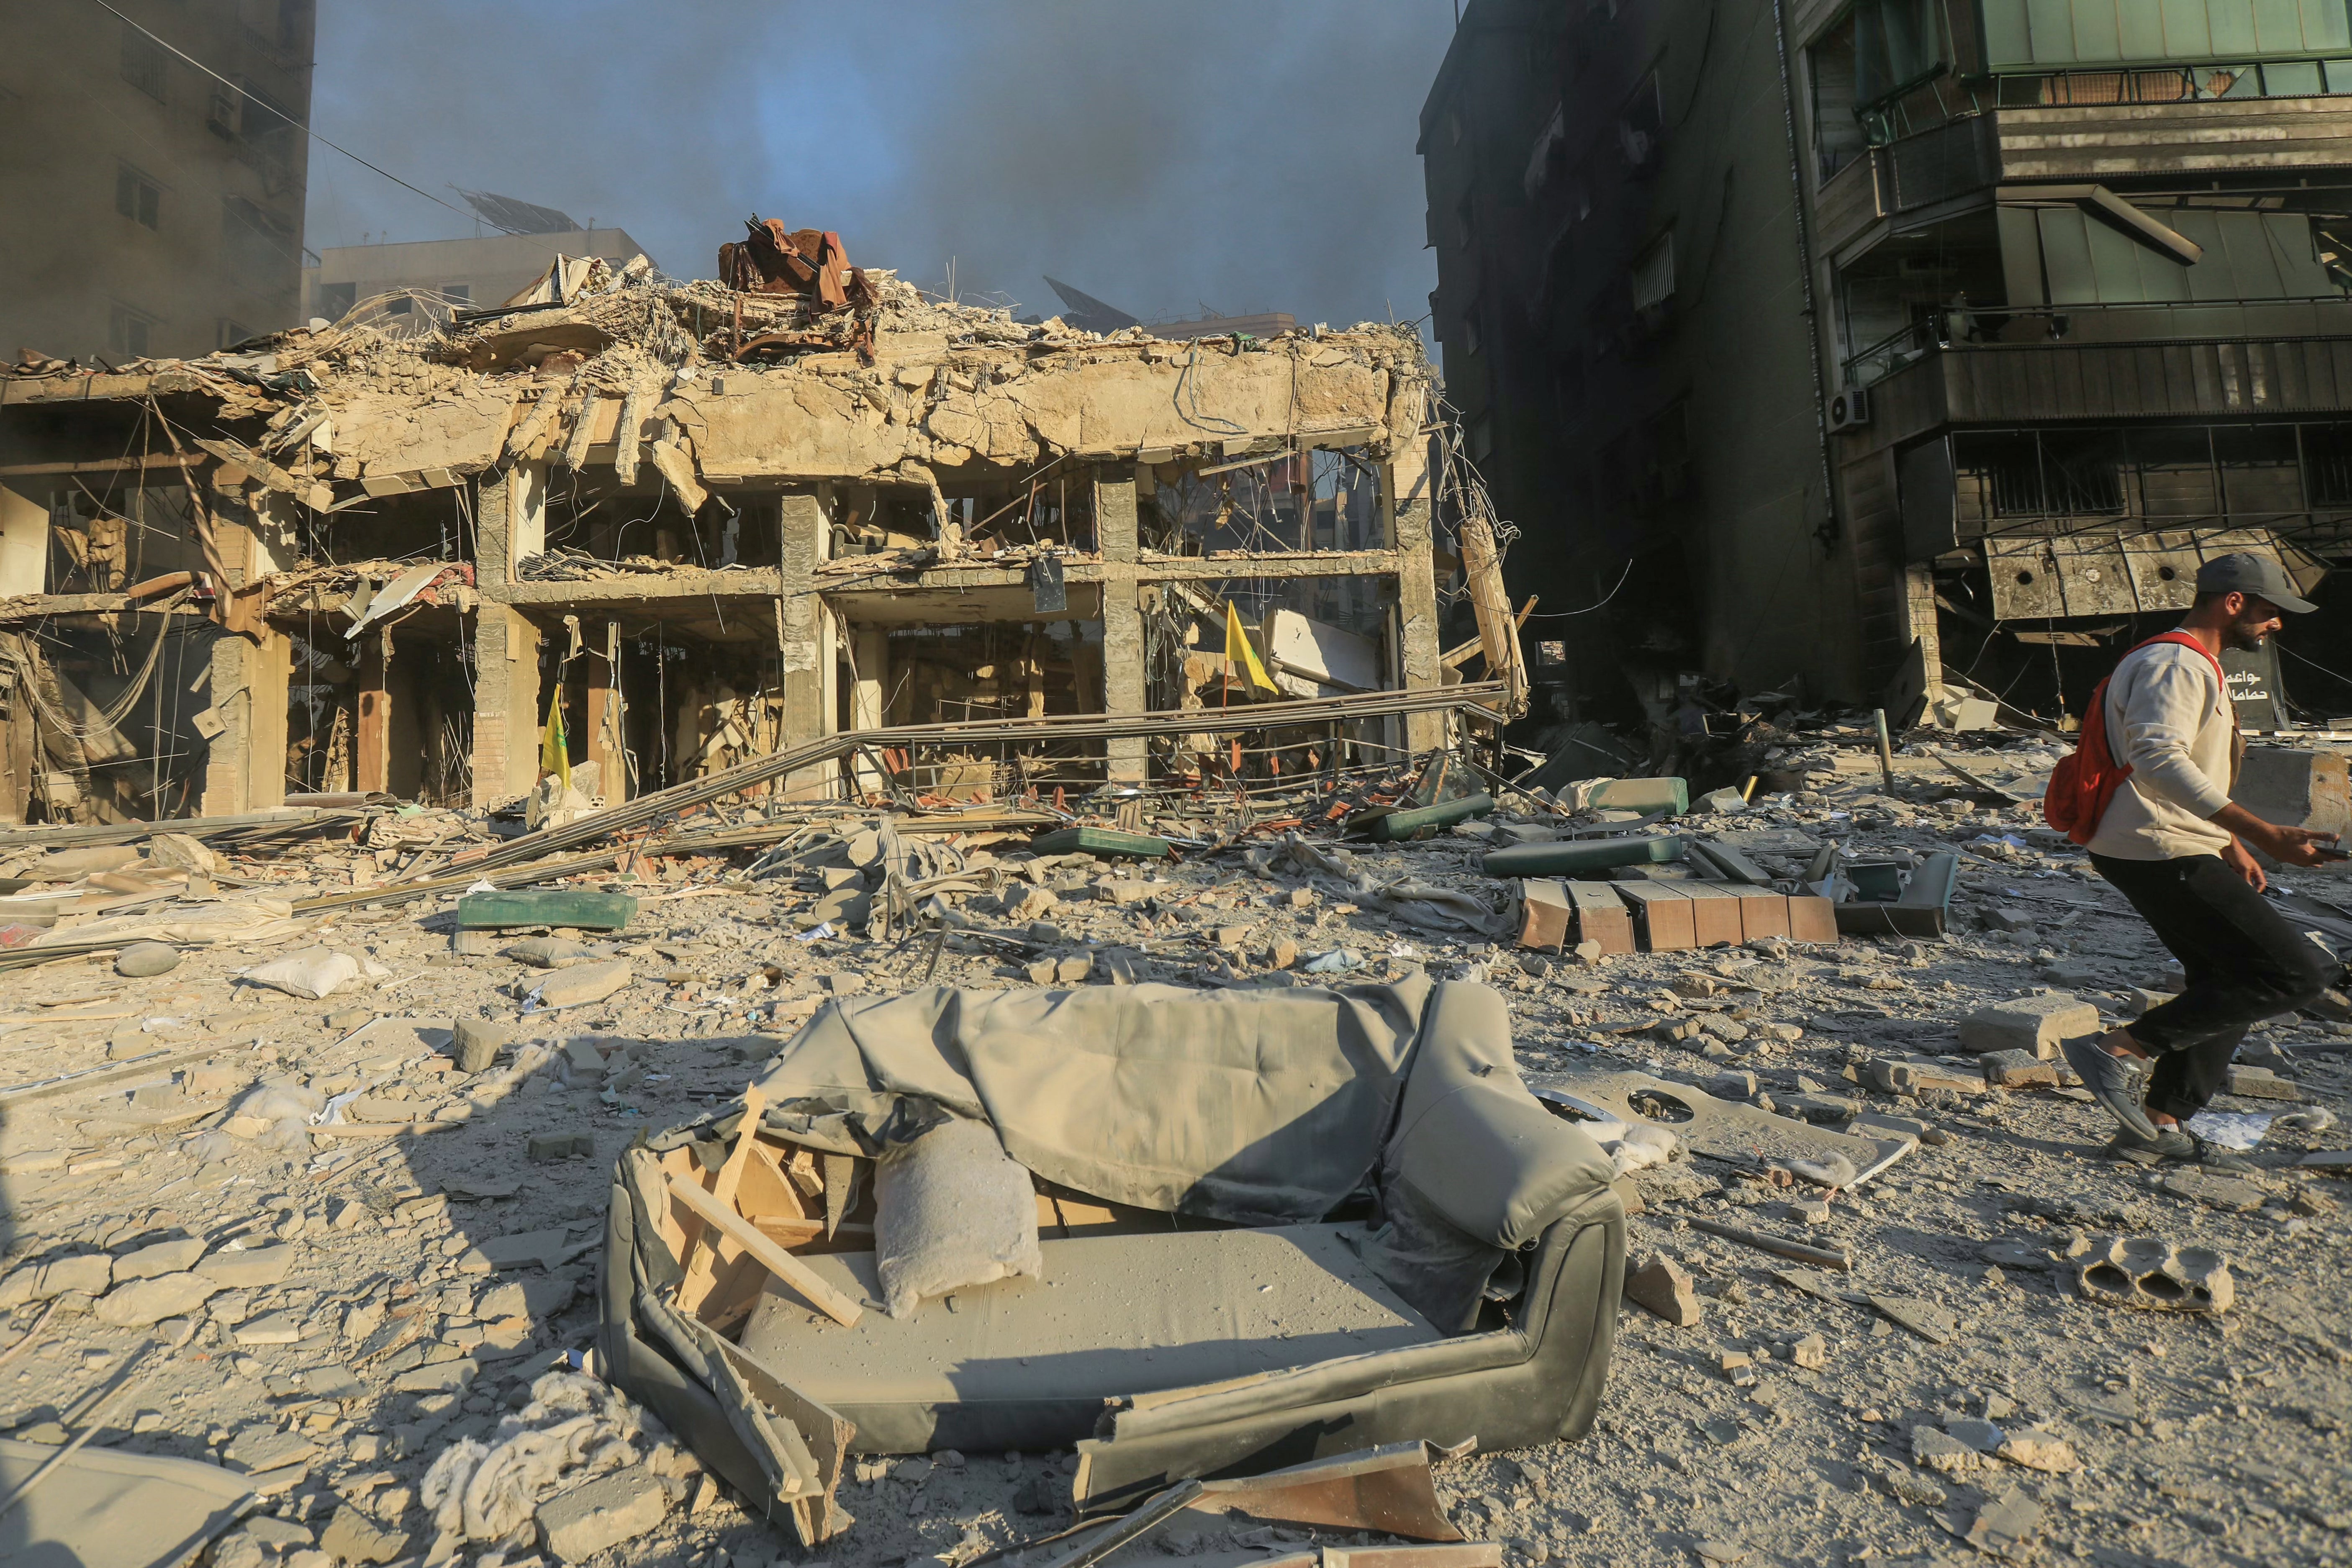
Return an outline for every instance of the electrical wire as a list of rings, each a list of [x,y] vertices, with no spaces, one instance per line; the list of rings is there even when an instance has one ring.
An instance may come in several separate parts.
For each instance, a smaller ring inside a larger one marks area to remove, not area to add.
[[[1622,588],[1629,578],[1633,561],[1630,556],[1617,583],[1601,600],[1591,605],[1574,611],[1533,613],[1522,617],[1528,620],[1543,620],[1575,617],[1593,613],[1606,606]]]

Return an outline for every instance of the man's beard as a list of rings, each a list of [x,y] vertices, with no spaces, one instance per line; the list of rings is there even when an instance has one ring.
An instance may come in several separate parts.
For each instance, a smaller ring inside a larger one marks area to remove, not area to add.
[[[2268,617],[2242,616],[2230,624],[2224,630],[2222,639],[2226,650],[2257,652],[2265,645]]]

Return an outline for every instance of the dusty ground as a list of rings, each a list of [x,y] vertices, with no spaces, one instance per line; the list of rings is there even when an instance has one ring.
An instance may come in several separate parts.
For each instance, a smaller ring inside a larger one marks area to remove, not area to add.
[[[1858,1061],[1951,1049],[1953,1022],[1981,1003],[2057,982],[2117,1013],[2130,986],[2158,984],[2165,955],[2077,854],[1985,844],[1966,857],[1954,938],[1794,950],[1790,990],[1729,993],[1714,1009],[1752,1027],[1717,1061],[1640,1028],[1693,1014],[1665,983],[1755,954],[1697,952],[1549,966],[1396,921],[1286,868],[1255,874],[1237,854],[1174,867],[1149,904],[1078,897],[1097,867],[1029,868],[1025,879],[1062,885],[1047,957],[1120,944],[1145,977],[1261,980],[1276,942],[1364,954],[1359,976],[1485,973],[1511,998],[1529,1081],[1539,1088],[1597,1062],[1706,1083],[1724,1066],[1756,1070],[1764,1093],[1804,1089],[1932,1122],[1943,1134],[1809,1225],[1780,1194],[1692,1161],[1647,1173],[1631,1250],[1673,1257],[1700,1279],[1703,1321],[1678,1329],[1628,1306],[1599,1426],[1585,1441],[1445,1466],[1440,1486],[1466,1532],[1505,1540],[1511,1562],[1818,1563],[1971,1559],[1962,1536],[1990,1500],[2012,1495],[2029,1553],[2113,1563],[2315,1563],[2352,1559],[2347,1223],[2341,1183],[2293,1168],[2306,1149],[2344,1147],[2346,1131],[2273,1131],[2253,1156],[2260,1207],[2102,1157],[2105,1113],[2050,1090],[1896,1100],[1847,1079]],[[6,975],[0,991],[0,1079],[18,1085],[149,1049],[213,1047],[214,1072],[131,1093],[139,1079],[12,1108],[0,1134],[6,1256],[0,1424],[17,1437],[58,1441],[81,1399],[153,1332],[165,1340],[100,1441],[255,1469],[274,1517],[215,1550],[218,1562],[318,1568],[308,1542],[343,1507],[386,1527],[413,1559],[432,1536],[415,1489],[436,1454],[527,1401],[530,1382],[593,1334],[590,1283],[614,1155],[638,1131],[683,1122],[740,1093],[752,1065],[828,990],[917,984],[930,944],[796,938],[816,883],[717,891],[709,871],[657,888],[618,947],[640,979],[605,1004],[526,1017],[509,988],[541,973],[452,952],[445,911],[416,906],[335,919],[315,937],[384,971],[315,1004],[233,983],[231,972],[268,955],[205,952],[153,980],[78,961]],[[691,1459],[649,1439],[648,1470],[677,1479],[668,1516],[608,1561],[711,1563],[819,1556],[839,1568],[977,1552],[1059,1527],[1067,1454],[861,1460],[843,1496],[859,1523],[820,1554],[801,1554],[699,1479]],[[1937,803],[1927,776],[1895,802],[1847,763],[1836,785],[1699,826],[1791,826],[1864,852],[1927,851],[2034,826],[2033,814]],[[2220,1320],[2135,1314],[2079,1300],[2063,1255],[2074,1237],[2121,1229],[2221,1248],[2231,1261],[2238,1303]],[[177,1237],[205,1241],[207,1264],[241,1281],[152,1328],[110,1327],[103,1297],[42,1287],[41,1265],[110,1254],[118,1293],[139,1249]],[[261,1139],[200,1140],[258,1079],[366,1091],[369,1114],[470,1120],[434,1135],[322,1137],[288,1152]],[[1783,1261],[1694,1231],[1676,1216],[1712,1215],[1854,1252],[1848,1288],[1928,1299],[1960,1321],[1953,1343],[1934,1345],[1863,1309],[1804,1295],[1774,1279]],[[1972,1417],[2070,1444],[2082,1468],[2059,1475],[1960,1455],[1950,1474],[1914,1463],[1915,1429]],[[501,1019],[560,1049],[549,1066],[500,1095],[436,1054],[458,1017]],[[1358,854],[1376,879],[1412,876],[1489,896],[1473,835]],[[2314,1104],[2352,1117],[2352,1057],[2288,1051],[2283,1068]],[[1024,985],[1025,962],[958,940],[940,957],[940,982]],[[1160,1535],[1162,1551],[1250,1550],[1298,1537],[1204,1521]],[[973,929],[1024,935],[1033,918],[978,897],[962,905]],[[530,1136],[587,1132],[593,1156],[533,1163]],[[594,1072],[561,1048],[581,1035],[637,1043]],[[2257,1043],[2327,1045],[2352,1029],[2290,1019]],[[345,858],[281,859],[267,874],[331,886]],[[534,1232],[525,1264],[501,1268],[477,1245]],[[2031,914],[2016,933],[1979,930],[1991,909]],[[1807,1334],[1823,1341],[1819,1368],[1791,1359]],[[1794,1042],[1770,1041],[1757,1023],[1794,1025]],[[42,1004],[84,996],[86,1019]],[[780,986],[743,984],[772,963]]]

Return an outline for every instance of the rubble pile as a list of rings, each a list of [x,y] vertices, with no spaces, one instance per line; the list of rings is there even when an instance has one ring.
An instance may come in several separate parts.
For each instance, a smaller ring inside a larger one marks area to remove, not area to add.
[[[1783,752],[1797,789],[1720,794],[1679,812],[1616,805],[1669,780],[1448,792],[1428,766],[1384,793],[1133,798],[1125,820],[1000,826],[1003,813],[779,805],[757,841],[685,851],[656,838],[563,881],[493,896],[465,878],[495,834],[477,815],[362,805],[332,833],[256,847],[171,835],[10,858],[20,934],[0,1018],[6,1454],[95,1429],[98,1448],[225,1467],[261,1500],[210,1546],[212,1563],[771,1561],[787,1545],[669,1429],[598,1379],[594,1286],[615,1159],[637,1138],[719,1110],[828,1001],[932,985],[1296,987],[1431,977],[1483,982],[1505,997],[1527,1087],[1601,1142],[1632,1209],[1624,1306],[1598,1427],[1583,1443],[1439,1461],[1436,1496],[1464,1534],[1499,1542],[1503,1562],[1944,1559],[1956,1550],[2189,1562],[2325,1560],[2346,1541],[2345,1126],[2352,1005],[2257,1030],[2203,1130],[2246,1152],[2245,1172],[2147,1167],[2102,1158],[2107,1117],[2072,1084],[2053,1041],[2144,1007],[2168,980],[2156,941],[2027,804],[2041,749],[1895,756],[1811,737]],[[856,1521],[824,1548],[835,1564],[969,1561],[1066,1523],[1071,1453],[852,1457],[837,1501]],[[1149,1547],[1175,1556],[1295,1552],[1304,1530],[1188,1512]],[[1532,876],[1490,875],[1496,855],[1619,853],[1668,836],[1683,854],[1572,873],[1564,928]],[[1769,934],[1670,944],[1727,897],[1759,919],[1811,900],[1837,915],[1818,941]],[[1941,934],[1837,931],[1872,902],[1915,910]],[[424,868],[440,891],[378,900],[387,872]],[[89,1415],[89,1395],[153,1341],[119,1400]],[[2337,885],[2315,872],[2284,879],[2322,902]]]

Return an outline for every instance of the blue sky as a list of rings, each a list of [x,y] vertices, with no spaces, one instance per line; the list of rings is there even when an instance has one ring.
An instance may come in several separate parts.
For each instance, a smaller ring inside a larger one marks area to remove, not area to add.
[[[998,294],[1051,314],[1046,272],[1145,318],[1272,309],[1333,323],[1424,314],[1435,271],[1424,238],[1416,116],[1453,27],[1453,0],[991,0],[764,4],[320,0],[313,120],[323,134],[453,202],[452,184],[491,190],[628,229],[673,276],[708,276],[749,213],[840,232],[851,258],[941,289],[953,256],[961,295]],[[307,240],[311,247],[469,234],[471,224],[314,145]]]

